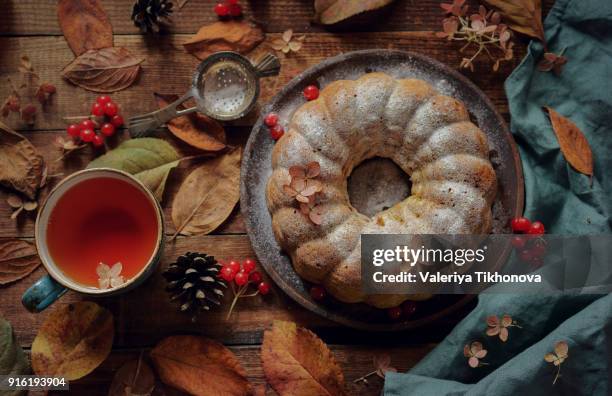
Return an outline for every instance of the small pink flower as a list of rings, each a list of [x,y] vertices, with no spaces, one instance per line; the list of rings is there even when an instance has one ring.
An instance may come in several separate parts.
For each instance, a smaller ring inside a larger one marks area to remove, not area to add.
[[[554,349],[554,353],[547,353],[544,357],[545,362],[553,363],[557,367],[557,371],[553,382],[554,385],[560,376],[560,369],[561,365],[568,357],[568,344],[564,341],[560,341],[555,344]]]
[[[487,327],[486,334],[489,336],[494,336],[498,335],[502,342],[506,342],[509,334],[508,329],[510,327],[520,327],[512,320],[511,316],[506,314],[502,317],[501,321],[497,316],[494,315],[487,317]]]
[[[440,6],[445,13],[447,14],[451,14],[457,16],[462,16],[466,14],[468,9],[468,5],[464,5],[466,0],[453,0],[452,4],[445,3],[441,3]]]
[[[464,347],[464,356],[468,358],[468,365],[473,368],[479,367],[480,366],[486,364],[486,363],[479,361],[487,355],[487,350],[483,349],[483,344],[477,341],[475,341],[470,344],[466,344]]]

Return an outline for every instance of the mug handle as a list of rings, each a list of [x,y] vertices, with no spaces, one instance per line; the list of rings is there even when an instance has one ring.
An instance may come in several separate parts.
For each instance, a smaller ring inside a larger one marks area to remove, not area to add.
[[[45,275],[37,281],[29,288],[25,292],[22,297],[22,303],[27,310],[34,313],[41,312],[49,306],[65,293],[67,290],[64,286],[60,284],[48,275]]]

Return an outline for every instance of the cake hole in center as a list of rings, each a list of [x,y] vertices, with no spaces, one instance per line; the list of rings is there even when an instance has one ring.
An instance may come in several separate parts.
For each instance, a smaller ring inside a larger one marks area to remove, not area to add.
[[[389,208],[408,197],[411,191],[411,184],[409,176],[399,167],[392,161],[386,158],[375,157],[364,161],[355,168],[348,179],[348,194],[351,205],[358,211],[366,216],[371,217],[380,212]]]

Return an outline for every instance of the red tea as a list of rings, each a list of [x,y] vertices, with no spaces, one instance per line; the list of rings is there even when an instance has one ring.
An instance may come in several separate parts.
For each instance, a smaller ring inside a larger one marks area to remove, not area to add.
[[[111,267],[118,262],[123,263],[121,274],[125,280],[129,280],[139,273],[148,262],[157,245],[158,228],[156,208],[144,193],[135,186],[124,180],[108,177],[102,177],[83,180],[66,191],[58,200],[49,217],[46,236],[49,253],[55,264],[65,275],[81,285],[97,287],[99,277],[96,270],[101,262]]]

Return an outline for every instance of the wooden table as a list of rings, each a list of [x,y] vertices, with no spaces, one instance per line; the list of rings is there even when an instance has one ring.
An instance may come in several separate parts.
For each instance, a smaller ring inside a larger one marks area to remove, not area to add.
[[[98,301],[114,313],[115,335],[113,351],[109,358],[90,375],[70,385],[74,393],[105,394],[116,369],[166,336],[177,334],[199,334],[217,339],[230,347],[238,356],[253,383],[266,383],[260,361],[262,333],[274,319],[291,320],[314,331],[331,347],[349,382],[373,370],[372,359],[377,353],[390,353],[393,365],[401,371],[406,371],[428,353],[474,305],[426,328],[394,335],[364,333],[341,327],[303,309],[274,287],[270,296],[242,300],[229,322],[225,320],[223,310],[205,315],[195,324],[178,312],[164,291],[164,281],[158,273],[136,290],[123,296]],[[268,43],[289,28],[307,35],[302,50],[284,59],[280,77],[263,83],[262,104],[299,71],[328,57],[357,49],[384,48],[421,52],[456,68],[462,57],[456,45],[435,37],[434,31],[440,30],[442,16],[437,0],[399,0],[391,6],[328,29],[309,23],[313,12],[311,0],[242,1],[245,15],[264,24]],[[59,71],[74,58],[58,26],[54,0],[17,0],[4,2],[0,14],[0,78],[15,76],[21,55],[28,55],[42,79],[57,85],[58,92],[48,110],[39,116],[34,128],[28,128],[12,119],[10,124],[21,131],[40,149],[51,168],[50,173],[67,175],[82,168],[95,156],[89,147],[64,161],[54,162],[59,154],[53,143],[54,139],[65,134],[63,116],[87,114],[96,95],[63,81]],[[198,60],[184,51],[181,44],[201,26],[217,20],[211,9],[216,1],[191,0],[173,15],[169,33],[152,39],[141,35],[130,19],[132,2],[125,0],[107,0],[102,2],[114,28],[115,44],[146,58],[141,76],[135,85],[112,96],[121,106],[126,117],[156,108],[152,92],[181,93],[185,91]],[[243,258],[253,255],[240,211],[237,207],[228,220],[211,235],[179,238],[167,245],[161,267],[165,267],[177,256],[187,251],[200,251],[222,258]],[[20,299],[24,290],[46,272],[40,268],[25,279],[0,289],[0,311],[12,324],[19,342],[28,350],[47,313],[30,314],[21,306]],[[494,74],[487,62],[479,63],[474,72],[462,71],[485,92],[508,121],[510,117],[502,83],[519,61],[515,60]],[[0,237],[33,239],[34,215],[22,216],[16,222],[10,219],[11,210],[5,200],[7,191],[0,191]],[[254,118],[249,117],[226,127],[230,142],[244,145]],[[175,232],[167,209],[187,169],[180,169],[171,175],[164,200],[168,233]],[[357,393],[378,395],[382,387],[382,380],[372,379],[369,386],[361,387]],[[69,304],[82,298],[74,293],[69,293],[55,305]],[[516,50],[518,60],[525,52],[525,43],[518,41]],[[8,83],[0,85],[0,101],[9,94]],[[550,8],[553,0],[547,0],[545,10]],[[477,1],[468,1],[474,10]]]

